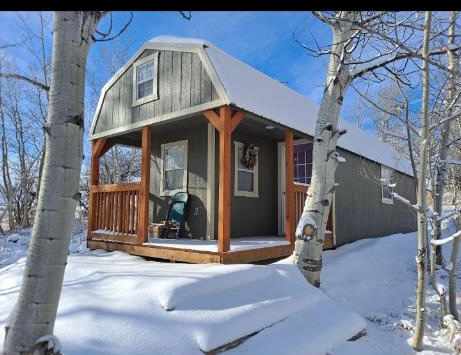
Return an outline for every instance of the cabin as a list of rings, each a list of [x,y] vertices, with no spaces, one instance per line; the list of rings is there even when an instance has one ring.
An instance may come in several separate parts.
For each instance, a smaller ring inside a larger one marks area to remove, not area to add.
[[[305,97],[226,53],[205,40],[162,36],[148,41],[103,87],[90,131],[92,146],[90,196],[87,243],[90,249],[120,250],[136,255],[166,260],[194,263],[250,263],[267,261],[288,256],[293,250],[295,225],[301,214],[310,181],[312,166],[312,140],[318,107]],[[325,248],[333,248],[358,239],[412,231],[417,227],[413,213],[393,199],[384,181],[392,181],[397,191],[411,201],[415,201],[415,183],[408,161],[400,159],[390,146],[346,122],[341,123],[348,132],[339,140],[338,151],[347,161],[337,167],[336,180],[339,184],[336,190],[327,228]],[[100,184],[100,158],[115,145],[135,147],[141,151],[140,181],[116,184]],[[182,238],[161,238],[153,236],[150,226],[165,219],[169,202],[177,192],[187,192],[189,196],[187,219]]]

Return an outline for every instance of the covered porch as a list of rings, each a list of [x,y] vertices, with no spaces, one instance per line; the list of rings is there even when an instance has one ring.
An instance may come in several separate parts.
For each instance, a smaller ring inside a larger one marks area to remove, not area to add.
[[[223,106],[216,110],[204,110],[200,116],[213,126],[218,135],[216,162],[218,166],[216,177],[217,196],[216,203],[216,237],[211,240],[182,238],[178,239],[162,239],[149,237],[149,226],[150,222],[149,203],[152,193],[150,189],[151,175],[152,133],[159,126],[153,125],[144,127],[137,131],[125,132],[118,136],[93,139],[89,214],[88,225],[88,247],[92,249],[118,250],[141,256],[173,261],[195,263],[250,263],[282,258],[290,255],[293,249],[295,225],[301,214],[308,186],[294,182],[293,144],[297,133],[290,129],[282,126],[277,127],[278,136],[274,139],[284,144],[284,157],[285,171],[283,181],[283,235],[251,236],[240,237],[232,233],[232,135],[242,121],[248,121],[246,129],[251,130],[251,125],[259,124],[263,128],[267,123],[229,106]],[[99,173],[100,158],[113,145],[123,141],[123,136],[128,133],[134,138],[132,145],[141,147],[141,173],[139,182],[115,184],[100,184]],[[260,127],[254,125],[255,133]]]

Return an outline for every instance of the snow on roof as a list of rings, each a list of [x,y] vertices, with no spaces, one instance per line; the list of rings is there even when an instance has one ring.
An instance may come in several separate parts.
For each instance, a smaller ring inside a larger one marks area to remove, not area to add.
[[[190,45],[203,48],[209,59],[224,89],[228,102],[242,109],[312,136],[314,135],[318,106],[306,97],[228,54],[204,39],[169,36],[158,36],[147,42],[153,45],[157,44]],[[347,129],[347,133],[338,141],[338,146],[344,149],[409,175],[413,175],[410,163],[407,159],[402,158],[390,145],[380,141],[377,136],[369,134],[345,120],[341,120],[340,127]]]

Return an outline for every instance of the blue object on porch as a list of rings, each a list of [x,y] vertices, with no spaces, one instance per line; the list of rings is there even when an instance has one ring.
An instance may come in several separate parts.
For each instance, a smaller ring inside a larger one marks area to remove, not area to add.
[[[167,237],[171,231],[176,231],[176,238],[179,238],[184,230],[185,224],[187,217],[187,210],[189,198],[189,194],[186,192],[178,192],[173,196],[169,202],[169,206],[166,217],[165,223],[165,227],[162,232],[160,237]]]

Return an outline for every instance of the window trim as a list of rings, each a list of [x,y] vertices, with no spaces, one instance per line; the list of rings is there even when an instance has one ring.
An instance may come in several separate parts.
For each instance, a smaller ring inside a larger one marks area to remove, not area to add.
[[[239,148],[244,146],[244,143],[236,141],[234,141],[234,196],[241,197],[255,198],[259,198],[259,154],[260,150],[259,147],[256,147],[257,156],[256,159],[256,163],[254,167],[253,171],[251,171],[248,169],[239,169]],[[253,190],[254,191],[242,191],[238,189],[238,172],[241,171],[253,172]]]
[[[132,106],[138,106],[148,102],[153,101],[158,99],[158,57],[159,53],[157,52],[145,57],[137,61],[133,65],[133,70],[132,79],[133,83],[132,96]],[[137,77],[137,67],[138,67],[150,61],[153,61],[153,87],[152,94],[144,97],[140,99],[137,99],[137,92],[138,88]]]
[[[394,204],[394,200],[393,196],[390,198],[384,196],[384,187],[386,183],[385,179],[389,179],[388,184],[393,182],[392,181],[392,177],[394,173],[393,169],[383,165],[381,165],[381,193],[382,203],[385,204],[392,205]],[[393,188],[389,187],[391,190],[391,192],[393,192]]]
[[[160,173],[161,173],[160,180],[160,196],[172,196],[178,192],[187,192],[188,172],[188,140],[180,140],[178,141],[170,142],[161,144],[161,157],[160,162],[161,160]],[[183,176],[183,183],[181,188],[172,190],[164,190],[164,172],[165,174],[164,168],[165,148],[166,148],[178,145],[183,146],[185,154],[184,161],[184,170],[185,172]]]
[[[311,161],[310,163],[306,163],[306,161],[302,164],[297,163],[295,160],[296,153],[293,150],[293,157],[294,173],[293,177],[294,183],[296,183],[305,186],[309,186],[312,180],[312,173],[313,161],[312,152],[311,155]],[[296,178],[299,166],[303,166],[305,173],[305,182],[308,178],[309,182],[309,183],[297,181]],[[294,142],[294,146],[297,145],[312,145],[312,149],[313,147],[313,142],[309,140],[305,139],[300,139]],[[310,166],[311,172],[310,176],[307,176],[307,167]],[[304,158],[307,159],[307,153]],[[310,151],[313,152],[313,150]]]

